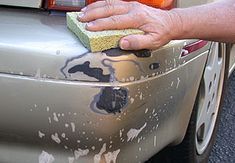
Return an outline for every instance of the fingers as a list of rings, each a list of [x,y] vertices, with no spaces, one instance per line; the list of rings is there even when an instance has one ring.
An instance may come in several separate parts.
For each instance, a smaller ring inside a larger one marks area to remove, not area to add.
[[[106,5],[106,2],[104,1],[98,1],[96,2],[91,4],[87,6],[80,10],[83,12],[88,11],[95,8],[102,7]]]
[[[163,45],[159,42],[157,42],[152,35],[148,34],[144,35],[130,35],[122,38],[120,41],[119,45],[121,49],[126,50],[132,50],[149,49],[156,49]]]
[[[81,10],[83,12],[91,10],[97,8],[102,7],[108,4],[110,2],[106,2],[108,1],[106,0],[102,1],[99,1],[92,3],[89,5],[85,7]],[[111,0],[111,3],[114,4],[124,4],[125,2],[118,0]]]
[[[105,18],[110,16],[124,14],[128,12],[129,10],[129,8],[127,6],[123,5],[105,5],[105,6],[92,9],[93,10],[85,11],[81,16],[80,14],[79,20],[83,22],[86,22],[95,20],[101,18]]]
[[[124,14],[126,15],[116,15],[108,17],[109,18],[98,19],[92,22],[89,22],[86,27],[88,29],[86,30],[94,31],[109,30],[120,29],[137,28],[142,25],[143,21],[136,21],[136,19],[132,19],[134,18],[128,14]]]

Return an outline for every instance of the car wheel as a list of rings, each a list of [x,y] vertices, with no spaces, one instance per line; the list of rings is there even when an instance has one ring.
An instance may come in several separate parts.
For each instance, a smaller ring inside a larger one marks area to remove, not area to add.
[[[224,44],[214,43],[211,46],[211,50],[209,55],[207,61],[198,92],[197,97],[191,117],[184,140],[179,145],[165,149],[156,156],[154,158],[151,162],[178,163],[207,163],[211,151],[216,137],[216,133],[218,126],[222,102],[227,73],[228,67],[225,50],[226,49]]]

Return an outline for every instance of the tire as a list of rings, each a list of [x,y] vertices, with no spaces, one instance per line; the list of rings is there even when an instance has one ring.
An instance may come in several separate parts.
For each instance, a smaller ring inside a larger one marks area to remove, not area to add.
[[[218,128],[220,115],[221,113],[223,100],[228,73],[229,60],[228,55],[226,55],[225,44],[213,43],[211,49],[205,68],[194,106],[188,126],[186,134],[182,142],[178,145],[173,147],[169,147],[165,149],[150,160],[151,163],[158,163],[156,162],[165,163],[207,163],[216,137],[216,133]],[[217,61],[221,63],[220,70],[214,64],[216,63],[211,61]],[[218,61],[215,57],[218,56]],[[203,119],[205,121],[203,124]]]

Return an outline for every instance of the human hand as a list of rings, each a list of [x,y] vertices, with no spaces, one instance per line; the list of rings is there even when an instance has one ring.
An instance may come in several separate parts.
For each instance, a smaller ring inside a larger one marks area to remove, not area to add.
[[[157,9],[141,4],[137,2],[127,2],[116,0],[112,1],[99,1],[89,5],[80,11],[83,13],[78,17],[79,21],[84,22],[88,22],[86,28],[91,31],[96,31],[118,29],[124,29],[131,28],[140,29],[146,33],[143,35],[131,35],[123,37],[120,41],[119,44],[121,48],[127,50],[150,49],[156,49],[166,44],[173,39],[175,39],[179,29],[181,28],[181,23],[180,18],[176,12]]]

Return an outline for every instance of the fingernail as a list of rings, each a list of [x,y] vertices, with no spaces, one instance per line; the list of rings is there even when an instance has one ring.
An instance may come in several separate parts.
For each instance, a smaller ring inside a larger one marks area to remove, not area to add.
[[[82,18],[84,15],[84,13],[82,11],[79,15],[78,13],[78,18]]]
[[[88,7],[85,7],[80,10],[83,12],[85,12],[87,8]]]
[[[94,24],[93,22],[90,22],[86,24],[87,27],[91,27],[95,25]]]
[[[120,45],[121,49],[126,50],[124,49],[128,49],[130,45],[129,41],[125,40],[122,40],[120,43]]]

